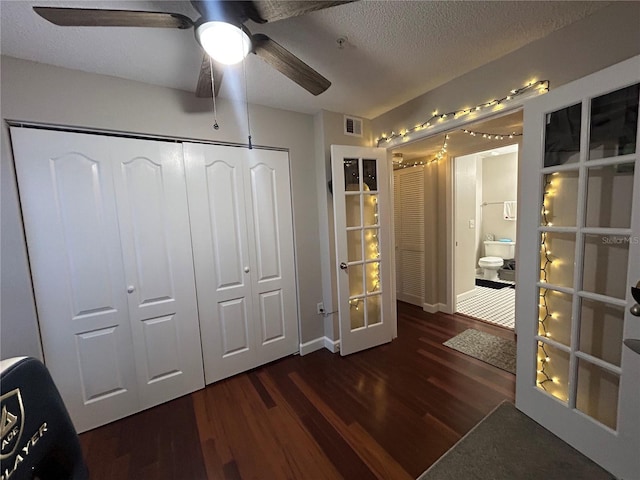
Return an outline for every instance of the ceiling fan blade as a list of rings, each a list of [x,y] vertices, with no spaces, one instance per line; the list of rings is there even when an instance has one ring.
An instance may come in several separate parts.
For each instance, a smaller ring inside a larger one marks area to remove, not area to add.
[[[43,18],[58,26],[101,26],[124,27],[149,27],[185,29],[193,27],[193,21],[184,15],[172,13],[137,11],[70,8],[44,7],[33,7],[34,11]]]
[[[310,12],[324,9],[347,3],[351,3],[356,0],[336,1],[322,1],[300,0],[283,1],[281,0],[260,0],[251,2],[259,15],[264,21],[273,22],[280,20],[305,14]]]
[[[251,37],[255,53],[260,57],[276,69],[289,78],[314,95],[318,95],[324,92],[332,83],[310,67],[293,54],[264,34],[256,34]]]
[[[201,68],[196,89],[196,96],[202,98],[212,96],[211,80],[210,57],[206,54],[205,54],[202,61]],[[215,96],[217,97],[218,95],[224,73],[223,66],[212,60],[213,67]]]

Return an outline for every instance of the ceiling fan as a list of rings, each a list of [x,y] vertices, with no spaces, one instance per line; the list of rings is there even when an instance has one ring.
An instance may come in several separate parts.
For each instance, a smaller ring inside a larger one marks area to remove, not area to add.
[[[222,78],[224,65],[238,63],[249,53],[256,54],[277,70],[314,95],[319,95],[330,86],[331,82],[290,52],[264,34],[251,34],[244,24],[248,19],[259,24],[281,20],[353,1],[271,0],[252,1],[192,0],[191,3],[201,16],[196,22],[181,14],[160,12],[54,7],[33,7],[34,11],[43,18],[58,26],[79,26],[98,27],[103,26],[171,28],[186,29],[194,27],[197,41],[205,51],[196,89],[197,97],[207,97],[212,95],[212,77],[211,66],[213,66],[214,91],[217,96]]]

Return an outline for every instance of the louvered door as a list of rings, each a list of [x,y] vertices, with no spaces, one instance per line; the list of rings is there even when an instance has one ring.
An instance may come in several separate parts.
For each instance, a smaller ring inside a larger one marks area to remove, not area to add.
[[[394,171],[394,194],[396,249],[396,288],[398,300],[404,301],[422,307],[424,302],[425,279],[424,238],[424,167],[413,167]]]

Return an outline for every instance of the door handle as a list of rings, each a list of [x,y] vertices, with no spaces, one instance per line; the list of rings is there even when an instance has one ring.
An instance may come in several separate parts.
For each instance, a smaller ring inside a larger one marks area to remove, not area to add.
[[[135,291],[135,287],[133,285],[129,285],[127,288],[127,292],[129,293],[133,293]]]
[[[341,262],[339,266],[341,268],[339,269],[346,270],[347,268],[347,264],[345,262]]]
[[[640,317],[640,280],[635,287],[631,287],[631,292],[633,297],[638,303],[634,304],[630,309],[630,313],[635,316]]]
[[[638,354],[640,354],[640,339],[624,339],[623,343],[629,348],[633,351]]]

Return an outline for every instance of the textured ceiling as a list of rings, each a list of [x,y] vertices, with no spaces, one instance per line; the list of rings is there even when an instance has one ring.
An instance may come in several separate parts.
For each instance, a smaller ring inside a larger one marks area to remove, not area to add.
[[[314,97],[251,54],[246,63],[249,102],[306,113],[314,113],[323,109],[373,118],[417,96],[597,11],[610,2],[574,1],[476,1],[368,1],[364,0],[264,25],[246,24],[253,33],[266,33],[334,83],[324,94]],[[191,30],[183,31],[170,29],[57,27],[38,17],[31,9],[32,5],[146,10],[182,13],[195,20],[199,16],[187,1],[0,1],[1,54],[49,64],[191,91],[195,90],[202,54]],[[242,67],[227,67],[220,96],[232,99],[244,99]],[[337,42],[338,37],[348,38],[341,50]]]

